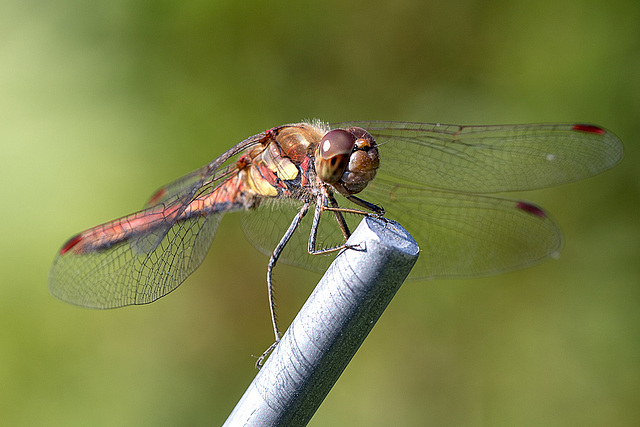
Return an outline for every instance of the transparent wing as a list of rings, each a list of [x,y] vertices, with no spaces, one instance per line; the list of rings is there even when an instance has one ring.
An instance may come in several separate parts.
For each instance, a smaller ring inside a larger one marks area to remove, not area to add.
[[[401,185],[378,178],[362,193],[363,198],[386,208],[385,217],[396,220],[411,233],[423,251],[409,278],[415,279],[454,278],[485,276],[532,265],[557,254],[562,247],[562,235],[560,229],[542,209],[530,203],[489,196],[436,190]],[[246,212],[243,216],[243,227],[248,238],[254,246],[269,257],[302,204],[284,203],[273,203],[258,210]],[[333,256],[308,255],[307,248],[313,211],[310,211],[282,254],[281,261],[315,271],[323,272],[332,260]],[[345,243],[340,230],[331,213],[325,213],[320,225],[319,236],[319,247],[335,246]],[[346,217],[352,231],[362,218],[359,214]],[[342,198],[339,203],[344,207],[355,207]]]
[[[149,198],[144,207],[151,207],[163,203],[167,203],[173,200],[184,197],[190,193],[197,191],[197,188],[200,187],[205,180],[210,170],[211,170],[210,165],[206,165],[174,181],[167,185],[160,188]]]
[[[58,298],[76,305],[93,308],[112,308],[135,304],[143,304],[151,302],[169,293],[182,283],[202,262],[210,247],[223,213],[217,213],[212,215],[195,217],[175,222],[172,226],[155,228],[153,233],[145,233],[121,242],[107,248],[80,254],[70,252],[57,254],[49,278],[51,292]],[[155,236],[160,233],[160,240],[149,247],[150,234]]]
[[[227,161],[250,146],[259,142],[264,134],[258,134],[238,144],[207,165],[179,179],[157,191],[144,210],[93,228],[78,235],[65,244],[56,257],[49,278],[50,291],[58,298],[77,305],[94,308],[111,308],[134,304],[143,304],[151,302],[170,292],[182,283],[203,261],[211,245],[221,218],[225,211],[243,209],[241,204],[229,199],[229,195],[235,194],[235,190],[216,193],[220,185],[225,185],[225,179],[234,169],[224,166]],[[207,211],[201,211],[206,204],[197,202],[207,198]]]
[[[400,185],[380,179],[374,182],[363,196],[369,200],[382,205],[386,210],[385,217],[396,220],[411,233],[421,248],[422,253],[410,276],[415,279],[454,277],[474,277],[495,274],[532,265],[557,254],[562,247],[562,235],[560,229],[542,209],[530,203],[482,195],[435,190]]]
[[[379,145],[380,155],[380,175],[395,177],[413,184],[425,185],[434,188],[475,193],[488,193],[536,189],[576,181],[599,173],[612,167],[621,160],[623,151],[622,143],[613,133],[593,125],[567,124],[541,124],[486,126],[467,126],[398,122],[347,122],[334,125],[340,127],[359,126],[368,130],[374,137]]]
[[[208,164],[162,187],[155,192],[146,203],[144,207],[149,207],[182,199],[188,199],[198,192],[200,188],[208,183],[218,181],[228,174],[231,169],[224,167],[225,163],[238,154],[250,147],[259,143],[265,135],[264,132],[250,137],[239,143]]]

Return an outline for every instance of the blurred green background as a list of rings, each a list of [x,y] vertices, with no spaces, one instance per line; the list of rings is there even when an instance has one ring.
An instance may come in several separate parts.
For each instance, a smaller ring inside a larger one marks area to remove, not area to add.
[[[151,305],[107,311],[84,310],[56,301],[47,290],[47,274],[56,251],[74,233],[138,209],[156,188],[203,165],[243,138],[276,125],[313,117],[329,121],[377,119],[473,124],[572,121],[596,123],[614,131],[625,142],[625,159],[616,169],[586,181],[525,195],[548,209],[565,230],[566,244],[561,258],[524,271],[484,279],[406,283],[310,423],[314,426],[529,425],[635,425],[640,417],[640,153],[640,3],[636,1],[399,1],[223,2],[50,0],[0,2],[0,175],[2,200],[0,258],[0,425],[91,425],[96,426],[221,425],[255,374],[254,357],[272,342],[264,280],[267,259],[246,243],[238,215],[227,215],[205,264],[174,293]],[[288,325],[320,276],[281,264],[276,274],[281,323]]]

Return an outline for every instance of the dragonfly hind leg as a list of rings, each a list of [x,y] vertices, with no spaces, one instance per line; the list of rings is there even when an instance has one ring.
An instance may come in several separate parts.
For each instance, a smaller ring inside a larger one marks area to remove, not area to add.
[[[322,212],[327,211],[333,212],[346,242],[351,234],[345,219],[342,213],[351,213],[366,216],[372,213],[363,210],[344,208],[340,208],[332,194],[325,194],[318,195],[314,212],[314,216],[308,243],[308,253],[312,255],[321,255],[346,249],[365,250],[359,246],[343,244],[327,248],[317,249],[316,242],[319,224]],[[311,203],[306,201],[302,207],[296,215],[276,247],[273,251],[268,264],[267,273],[267,281],[269,305],[274,335],[274,343],[269,346],[257,360],[256,366],[259,370],[263,365],[265,360],[277,346],[281,338],[281,334],[278,327],[275,298],[272,277],[273,270],[282,252],[305,216],[308,212]],[[374,215],[383,215],[384,211],[377,206],[353,196],[348,198],[361,206],[372,211]]]
[[[305,202],[301,209],[296,215],[282,238],[274,250],[269,261],[267,271],[267,279],[268,295],[270,311],[275,340],[273,344],[268,347],[258,359],[255,366],[259,369],[263,366],[265,360],[278,344],[281,338],[281,334],[278,327],[276,309],[274,290],[272,279],[272,272],[283,250],[293,234],[308,211],[310,206],[310,202]]]

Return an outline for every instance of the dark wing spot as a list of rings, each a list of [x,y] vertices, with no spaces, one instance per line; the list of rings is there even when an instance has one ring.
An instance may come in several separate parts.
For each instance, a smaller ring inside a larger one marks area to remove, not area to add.
[[[63,246],[60,250],[60,254],[61,256],[68,252],[70,250],[75,246],[82,240],[82,236],[81,234],[77,234],[68,240]]]
[[[599,127],[594,125],[582,124],[577,124],[573,126],[573,130],[576,131],[586,132],[590,133],[594,133],[599,135],[603,135],[605,134],[605,130]]]
[[[537,216],[541,218],[545,218],[546,214],[542,209],[537,206],[527,202],[519,201],[516,206],[519,209],[533,215]]]

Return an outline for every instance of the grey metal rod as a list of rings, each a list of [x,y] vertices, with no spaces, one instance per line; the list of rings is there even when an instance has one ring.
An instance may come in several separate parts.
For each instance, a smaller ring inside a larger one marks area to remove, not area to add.
[[[288,329],[278,345],[225,422],[224,426],[303,426],[307,424],[350,361],[409,273],[417,259],[419,250],[418,245],[406,230],[393,221],[365,217],[347,243],[362,248],[344,250],[338,255]]]

